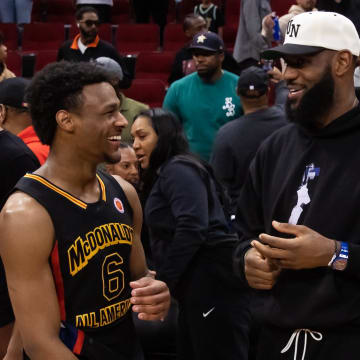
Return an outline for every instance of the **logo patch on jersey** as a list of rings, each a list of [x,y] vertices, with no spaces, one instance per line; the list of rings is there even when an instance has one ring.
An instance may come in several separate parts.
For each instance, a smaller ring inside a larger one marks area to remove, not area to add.
[[[124,213],[124,208],[123,204],[121,200],[117,198],[114,198],[114,205],[117,210],[121,213]]]

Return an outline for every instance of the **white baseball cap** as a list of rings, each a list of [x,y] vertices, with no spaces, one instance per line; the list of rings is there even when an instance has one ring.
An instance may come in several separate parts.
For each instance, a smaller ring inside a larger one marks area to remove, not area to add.
[[[284,55],[304,55],[318,52],[325,49],[340,51],[343,50],[349,50],[355,56],[359,56],[360,52],[360,41],[359,36],[355,27],[351,20],[340,14],[332,12],[327,12],[318,11],[314,12],[307,12],[297,15],[290,20],[287,26],[284,44],[265,51],[261,55],[262,58],[267,59],[278,58]]]

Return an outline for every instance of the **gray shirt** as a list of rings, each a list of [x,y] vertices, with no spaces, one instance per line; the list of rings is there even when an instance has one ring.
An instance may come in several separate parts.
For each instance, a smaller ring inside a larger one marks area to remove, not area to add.
[[[262,21],[263,17],[272,12],[270,5],[269,0],[242,0],[241,3],[239,25],[233,53],[234,58],[239,62],[249,58],[259,60],[260,56],[259,57],[260,52],[266,49],[270,46],[265,38],[261,35]]]

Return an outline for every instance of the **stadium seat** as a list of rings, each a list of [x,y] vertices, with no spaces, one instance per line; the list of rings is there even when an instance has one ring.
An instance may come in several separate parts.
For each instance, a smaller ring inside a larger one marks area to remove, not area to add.
[[[239,20],[240,14],[240,5],[241,1],[237,0],[227,0],[226,2],[225,17],[226,26],[233,27],[238,27]]]
[[[224,26],[223,31],[223,39],[227,50],[232,53],[233,51],[234,46],[236,38],[237,32],[237,27],[233,26]]]
[[[25,24],[24,29],[22,43],[22,49],[25,51],[50,50],[57,50],[62,44],[64,42],[65,36],[64,24],[60,23],[32,23],[30,24]]]
[[[112,25],[110,24],[101,24],[99,28],[99,35],[100,39],[111,43],[112,44],[113,44],[112,27]],[[79,30],[74,22],[73,24],[72,22],[69,33],[69,39],[73,39],[79,32]]]
[[[165,27],[164,36],[164,45],[163,47],[164,51],[177,51],[181,49],[188,40],[184,34],[182,24],[169,24]]]
[[[123,91],[126,96],[128,97],[144,103],[152,107],[161,107],[163,100],[165,96],[165,84],[161,80],[155,79],[134,79],[130,88]]]
[[[143,51],[154,51],[158,50],[160,41],[159,34],[159,29],[158,25],[154,24],[120,24],[117,29],[116,42],[116,47],[120,53],[135,53]]]
[[[57,50],[40,50],[36,52],[35,72],[36,72],[40,70],[48,64],[54,62],[56,62],[57,58]]]
[[[294,1],[292,0],[272,0],[271,2],[272,10],[275,11],[278,16],[281,16],[288,13],[289,8],[293,5],[294,5]]]
[[[46,22],[61,22],[65,24],[70,24],[74,21],[75,13],[74,0],[58,0],[54,1],[47,1],[46,16]]]
[[[17,25],[13,23],[0,23],[0,31],[4,34],[5,40],[5,44],[9,51],[10,50],[16,50],[18,47],[18,32]]]
[[[9,50],[7,54],[7,59],[6,64],[9,70],[15,73],[16,76],[21,76],[22,74],[22,58],[20,54],[16,51],[13,51]]]
[[[137,56],[135,78],[138,79],[161,79],[166,85],[170,73],[172,64],[174,60],[175,54],[174,52],[161,52],[163,53],[155,52],[142,52]]]
[[[131,9],[129,0],[113,0],[113,5],[111,18],[111,22],[114,24],[129,23],[130,19],[130,17]]]

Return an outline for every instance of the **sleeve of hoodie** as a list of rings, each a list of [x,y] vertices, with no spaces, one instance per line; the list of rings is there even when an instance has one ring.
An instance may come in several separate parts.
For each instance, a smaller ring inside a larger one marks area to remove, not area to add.
[[[209,222],[208,213],[208,196],[206,186],[202,179],[195,169],[188,165],[181,163],[171,163],[164,168],[161,174],[160,183],[160,188],[166,201],[170,206],[172,215],[175,220],[176,226],[173,240],[168,250],[168,255],[165,261],[162,273],[158,275],[162,280],[166,282],[170,290],[174,289],[178,283],[181,277],[187,269],[191,261],[197,252],[206,240]]]
[[[271,12],[271,9],[268,1],[261,0],[261,1],[250,0],[245,2],[243,10],[245,18],[245,24],[246,30],[249,35],[250,41],[254,47],[260,51],[267,49],[270,45],[267,40],[261,35],[262,25],[262,21],[264,16]]]
[[[239,237],[239,243],[234,253],[234,269],[236,274],[246,283],[244,271],[244,256],[247,250],[251,248],[250,244],[252,240],[257,238],[260,233],[264,232],[264,221],[262,207],[262,202],[261,189],[262,189],[260,172],[261,174],[261,160],[257,155],[250,165],[249,171],[244,184],[241,190],[238,200],[238,204],[236,216],[236,227]]]

